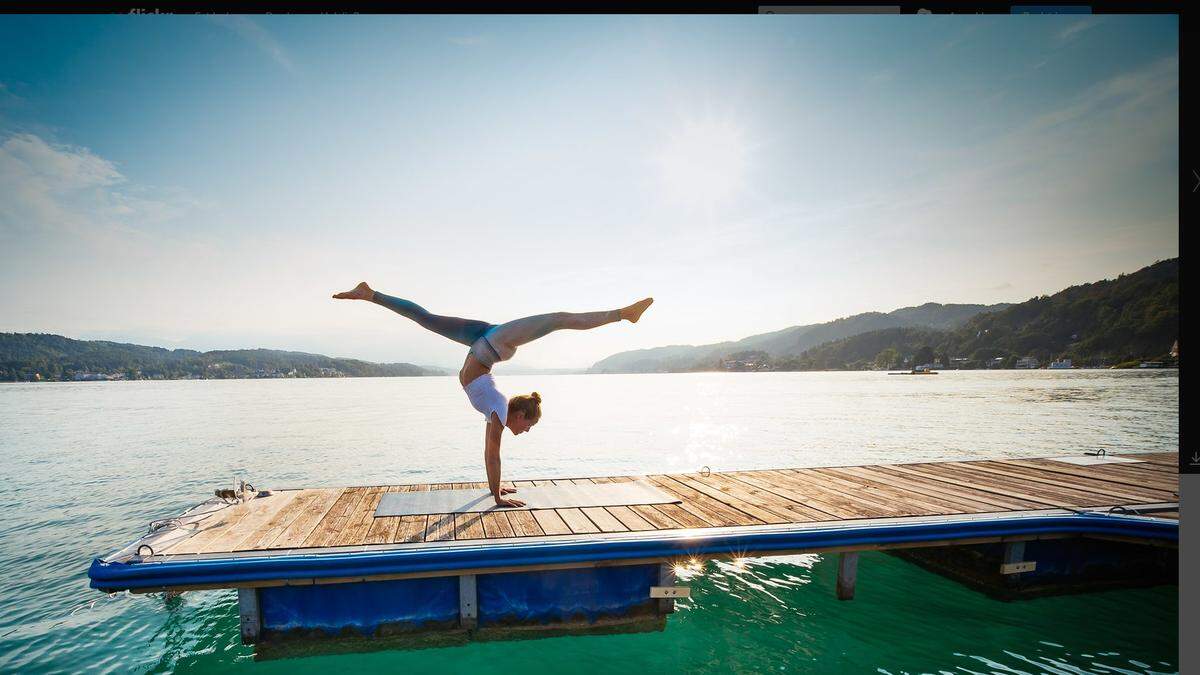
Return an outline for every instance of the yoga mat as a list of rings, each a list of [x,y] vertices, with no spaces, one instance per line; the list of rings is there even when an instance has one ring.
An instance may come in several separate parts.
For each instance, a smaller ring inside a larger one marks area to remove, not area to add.
[[[383,494],[373,517],[454,513],[468,513],[495,510],[520,510],[680,503],[680,500],[646,483],[634,481],[621,483],[520,487],[511,497],[527,502],[525,508],[497,507],[494,499],[487,489],[436,490],[417,492],[390,492]]]

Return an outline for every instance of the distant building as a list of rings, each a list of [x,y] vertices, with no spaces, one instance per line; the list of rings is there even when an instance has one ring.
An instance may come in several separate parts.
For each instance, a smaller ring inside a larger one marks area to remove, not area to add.
[[[1057,360],[1051,362],[1048,368],[1053,369],[1071,369],[1073,366],[1072,360],[1064,358]]]
[[[1039,367],[1039,362],[1034,356],[1027,356],[1019,358],[1014,365],[1018,369],[1035,369]]]

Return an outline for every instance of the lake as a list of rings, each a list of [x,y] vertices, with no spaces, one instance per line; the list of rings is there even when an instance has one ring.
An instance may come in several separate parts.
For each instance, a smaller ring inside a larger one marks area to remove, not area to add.
[[[714,561],[686,581],[693,589],[661,633],[561,638],[256,663],[240,639],[233,591],[190,592],[176,598],[101,594],[86,588],[89,561],[137,538],[151,519],[174,515],[241,477],[262,488],[486,480],[482,464],[484,425],[453,377],[420,378],[168,381],[0,384],[0,570],[0,672],[72,672],[88,668],[104,672],[325,672],[332,667],[486,673],[543,671],[548,663],[569,663],[581,671],[702,672],[1175,672],[1177,666],[1177,590],[1174,586],[1000,603],[882,553],[863,555],[855,601],[834,600],[835,558],[813,555],[766,558],[741,567]],[[903,377],[877,372],[819,373],[711,373],[644,375],[496,375],[504,394],[541,392],[544,418],[527,434],[503,440],[504,479],[515,479],[836,465],[962,459],[1177,450],[1179,434],[1179,371],[943,371],[938,376]]]

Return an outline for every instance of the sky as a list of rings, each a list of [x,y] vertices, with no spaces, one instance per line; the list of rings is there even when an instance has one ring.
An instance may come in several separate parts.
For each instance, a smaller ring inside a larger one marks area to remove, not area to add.
[[[701,344],[927,302],[1010,303],[1123,273],[1178,255],[1178,23],[1174,16],[346,16],[5,16],[0,27],[0,332],[40,332],[200,350],[265,347],[381,361],[459,367],[466,349],[376,305],[330,298],[360,281],[438,313],[498,323],[541,312],[610,310],[650,295],[657,301],[637,325],[624,322],[584,332],[562,330],[521,348],[512,366],[582,368],[618,351],[672,344]]]

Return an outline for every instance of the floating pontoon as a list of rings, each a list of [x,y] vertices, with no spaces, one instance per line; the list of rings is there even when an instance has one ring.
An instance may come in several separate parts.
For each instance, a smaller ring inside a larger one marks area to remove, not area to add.
[[[123,549],[93,561],[89,573],[93,589],[142,592],[238,589],[243,641],[264,646],[294,638],[351,637],[372,642],[386,637],[478,639],[536,632],[661,630],[676,598],[688,593],[675,583],[675,569],[698,560],[815,552],[840,553],[838,595],[854,597],[858,551],[971,551],[972,564],[994,575],[1001,586],[1052,584],[1110,577],[1127,547],[1156,549],[1171,558],[1178,539],[1178,458],[1169,454],[1131,454],[1119,456],[1022,459],[516,481],[507,485],[522,489],[577,486],[578,505],[513,510],[455,506],[454,512],[412,513],[414,501],[397,508],[406,515],[387,515],[388,494],[465,489],[485,496],[482,482],[249,491],[240,499],[212,499],[174,518],[152,524],[152,531]],[[618,497],[602,486],[632,482],[649,491]],[[916,561],[936,569],[932,557]]]

